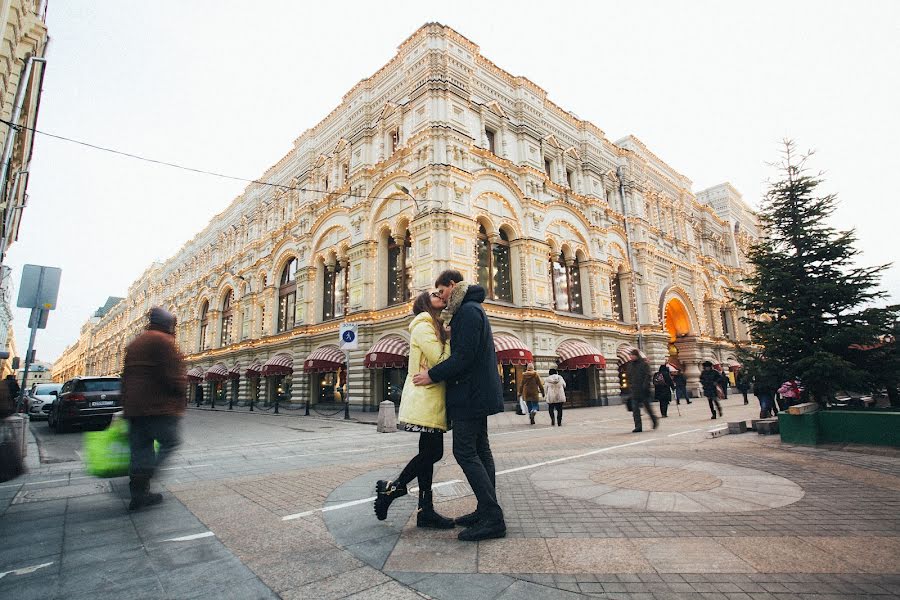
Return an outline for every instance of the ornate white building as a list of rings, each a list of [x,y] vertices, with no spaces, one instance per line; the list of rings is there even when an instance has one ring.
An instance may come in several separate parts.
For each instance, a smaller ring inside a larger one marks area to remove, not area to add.
[[[127,297],[88,325],[57,363],[94,374],[118,373],[125,344],[143,326],[150,306],[162,305],[179,316],[178,339],[196,381],[209,381],[215,397],[263,401],[279,394],[295,403],[331,403],[349,393],[350,403],[372,406],[387,398],[397,400],[405,373],[411,295],[431,287],[438,272],[452,267],[485,286],[508,400],[513,400],[521,364],[533,360],[541,373],[554,366],[565,369],[570,397],[576,403],[601,403],[619,394],[619,356],[640,343],[654,366],[666,360],[679,364],[695,383],[702,360],[734,365],[733,341],[746,338],[746,330],[728,299],[727,289],[740,285],[748,245],[757,233],[755,217],[728,183],[694,194],[690,182],[632,136],[612,143],[601,129],[554,104],[545,91],[526,78],[507,73],[480,54],[478,46],[448,27],[428,23],[406,40],[389,63],[349,91],[337,109],[295,141],[293,149],[249,187],[166,263],[152,265],[129,289]],[[350,352],[347,371],[337,344],[340,323],[358,323],[361,349]]]

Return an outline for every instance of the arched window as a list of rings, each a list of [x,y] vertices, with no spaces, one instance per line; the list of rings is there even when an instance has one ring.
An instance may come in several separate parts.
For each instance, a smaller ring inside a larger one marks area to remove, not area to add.
[[[411,238],[408,229],[403,240],[399,241],[392,237],[388,238],[388,270],[387,274],[388,304],[396,304],[406,302],[411,296],[411,265],[409,260],[409,253],[411,246]]]
[[[497,242],[491,243],[483,225],[479,227],[478,244],[478,281],[485,289],[489,298],[512,302],[512,288],[510,266],[510,249],[508,236],[505,231],[501,230]]]
[[[618,271],[610,280],[610,292],[612,307],[612,313],[614,319],[621,322],[625,321],[624,312],[622,290],[622,282],[621,271]]]
[[[207,347],[208,314],[208,309],[209,307],[208,302],[204,302],[201,308],[200,315],[200,333],[199,350],[204,351]]]
[[[583,313],[581,292],[580,271],[577,256],[572,260],[573,264],[567,267],[565,256],[561,252],[556,255],[551,255],[550,272],[554,296],[554,302],[556,310],[579,313]]]
[[[223,302],[222,309],[221,325],[220,342],[220,346],[224,347],[230,344],[232,340],[233,324],[233,310],[232,303],[233,293],[230,289]]]
[[[295,320],[296,306],[296,284],[297,260],[292,257],[283,269],[280,280],[277,331],[281,332],[289,330],[293,328]]]
[[[327,265],[324,277],[323,302],[323,313],[322,320],[328,320],[344,316],[346,312],[348,287],[347,282],[347,277],[349,269],[343,267],[339,261],[332,267]]]

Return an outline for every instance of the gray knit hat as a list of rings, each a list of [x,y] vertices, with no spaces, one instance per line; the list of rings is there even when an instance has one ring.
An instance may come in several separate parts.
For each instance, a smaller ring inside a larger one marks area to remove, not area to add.
[[[162,331],[173,334],[175,329],[176,317],[171,313],[160,307],[153,307],[148,314],[149,321],[148,328]]]

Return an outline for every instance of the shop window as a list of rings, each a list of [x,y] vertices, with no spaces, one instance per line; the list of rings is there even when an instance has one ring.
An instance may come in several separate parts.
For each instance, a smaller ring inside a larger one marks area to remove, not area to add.
[[[409,254],[411,249],[411,237],[408,229],[403,240],[398,240],[391,236],[388,241],[388,269],[387,276],[388,304],[397,304],[405,302],[411,298],[411,267]]]
[[[512,290],[510,261],[510,246],[508,237],[505,231],[501,230],[498,241],[491,243],[484,227],[480,225],[478,240],[478,283],[484,287],[489,298],[512,302]]]
[[[621,273],[616,273],[610,280],[610,292],[613,318],[618,321],[622,322],[625,321],[624,312],[622,290],[622,282]]]
[[[383,368],[382,387],[382,399],[393,402],[397,406],[399,406],[402,394],[403,387],[408,374],[407,368]]]
[[[347,303],[347,293],[348,289],[347,280],[348,269],[344,268],[338,261],[333,267],[326,267],[323,285],[323,320],[329,320],[335,318],[344,316]]]
[[[296,311],[296,276],[298,263],[296,259],[292,258],[283,269],[280,280],[279,291],[278,317],[277,322],[277,331],[281,332],[289,330],[294,327]]]
[[[551,259],[550,268],[554,298],[554,305],[556,310],[578,313],[583,313],[580,275],[580,268],[577,257],[573,259],[573,264],[567,267],[565,256],[561,253]]]
[[[223,302],[222,308],[220,340],[220,346],[226,346],[230,344],[232,340],[233,320],[233,306],[232,304],[233,292],[229,290]]]
[[[209,307],[208,302],[204,302],[201,308],[200,319],[200,330],[199,334],[200,338],[199,343],[199,350],[203,351],[207,349],[208,314],[208,309]]]
[[[390,132],[390,143],[391,153],[395,152],[398,148],[400,144],[400,133],[399,127],[394,129]]]

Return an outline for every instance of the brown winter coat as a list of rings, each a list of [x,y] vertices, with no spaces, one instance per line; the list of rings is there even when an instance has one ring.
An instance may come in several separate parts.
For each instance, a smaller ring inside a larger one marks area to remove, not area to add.
[[[539,401],[539,392],[542,396],[544,393],[544,389],[542,381],[536,371],[527,371],[523,374],[519,392],[520,396],[526,401]]]
[[[183,359],[175,344],[174,337],[161,331],[148,329],[132,341],[125,350],[124,365],[122,379],[122,403],[125,417],[160,416],[179,416],[184,414],[186,401],[186,380]]]

